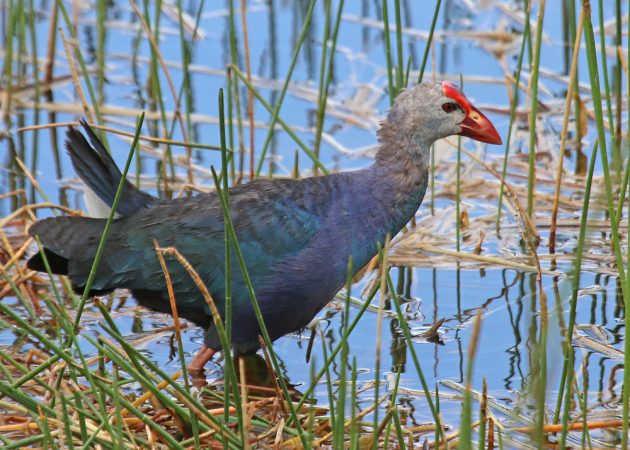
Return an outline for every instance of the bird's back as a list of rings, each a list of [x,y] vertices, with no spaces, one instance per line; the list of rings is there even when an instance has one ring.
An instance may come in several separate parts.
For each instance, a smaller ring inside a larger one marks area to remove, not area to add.
[[[250,278],[267,307],[273,310],[290,296],[297,301],[302,300],[318,310],[345,277],[345,268],[351,251],[362,247],[363,233],[369,232],[361,223],[356,224],[360,210],[368,199],[362,186],[363,171],[294,180],[260,180],[229,189],[229,204],[230,214]],[[131,289],[142,304],[162,312],[170,312],[163,273],[155,252],[154,243],[162,247],[175,247],[197,271],[222,310],[225,293],[225,247],[223,214],[216,192],[162,202],[113,221],[99,268],[92,287],[95,293],[106,292],[118,288]],[[39,235],[44,246],[51,255],[60,256],[66,261],[66,271],[76,289],[81,291],[85,285],[104,225],[105,219],[65,217],[46,219],[33,226],[30,233]],[[190,276],[174,258],[167,256],[167,265],[175,292],[179,314],[202,325],[210,322],[209,310]],[[231,273],[235,308],[249,311],[249,301],[243,280],[243,276],[233,253]],[[355,255],[359,265],[368,253]]]

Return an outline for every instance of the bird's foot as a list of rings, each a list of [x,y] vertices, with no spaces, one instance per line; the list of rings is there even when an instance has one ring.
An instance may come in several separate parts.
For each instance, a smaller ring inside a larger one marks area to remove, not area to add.
[[[202,374],[205,366],[207,362],[211,359],[216,352],[216,350],[203,345],[190,363],[187,368],[189,373],[194,374]]]

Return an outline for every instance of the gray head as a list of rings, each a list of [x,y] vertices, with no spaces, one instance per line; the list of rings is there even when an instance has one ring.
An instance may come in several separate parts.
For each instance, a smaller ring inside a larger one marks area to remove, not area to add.
[[[416,151],[428,152],[428,148],[434,141],[453,135],[458,135],[466,136],[479,141],[494,144],[501,144],[501,139],[491,122],[476,108],[471,104],[460,89],[455,85],[449,82],[428,82],[418,84],[403,91],[398,96],[379,132],[379,138],[383,146],[389,145],[400,146],[405,142],[414,144]]]

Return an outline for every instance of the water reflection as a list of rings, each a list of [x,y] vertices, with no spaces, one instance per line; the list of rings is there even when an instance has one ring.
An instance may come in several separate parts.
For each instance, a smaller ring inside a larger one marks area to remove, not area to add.
[[[512,270],[493,270],[477,271],[414,269],[416,280],[411,286],[412,298],[405,299],[404,308],[411,329],[417,330],[425,328],[440,317],[444,319],[442,339],[438,344],[414,338],[414,344],[430,387],[445,379],[462,383],[464,369],[469,362],[467,353],[470,337],[472,319],[478,310],[482,310],[483,318],[478,354],[475,363],[474,386],[480,386],[482,376],[487,379],[490,391],[508,399],[524,411],[528,411],[533,405],[529,393],[541,367],[539,348],[541,324],[535,275],[518,273]],[[543,284],[550,310],[549,325],[547,336],[548,404],[552,405],[555,398],[555,388],[563,358],[561,347],[564,336],[564,315],[568,308],[568,293],[566,281],[545,276]],[[400,399],[401,405],[417,402],[416,407],[422,404],[420,387],[413,365],[408,365],[408,349],[396,317],[392,315],[385,315],[390,332],[383,336],[383,356],[391,374],[401,371],[402,376],[400,384],[408,392],[418,392],[417,396]],[[586,391],[596,394],[596,401],[616,401],[621,391],[614,381],[620,365],[604,355],[584,350],[584,360],[575,362],[578,376]],[[609,295],[619,296],[616,281],[583,273],[585,283],[603,282],[602,289],[587,296],[601,313],[596,317],[587,310],[578,312],[578,323],[589,323],[603,327],[613,336],[611,344],[618,348],[622,341],[622,326],[618,306],[606,301]],[[350,368],[352,357],[356,357],[364,371],[357,378],[365,383],[374,378],[373,366],[376,314],[370,313],[363,317],[350,339],[350,350],[346,365]],[[339,339],[344,313],[339,306],[326,311],[325,334],[327,353],[331,353]],[[444,401],[442,406],[454,413],[458,411],[461,403]],[[317,394],[322,402],[327,402],[327,393],[321,390]],[[314,345],[315,360],[322,361],[322,355]],[[615,316],[614,327],[608,328],[609,316]],[[288,362],[289,374],[297,368]],[[333,365],[333,373],[338,374],[339,365]],[[425,416],[416,418],[420,423]]]
[[[535,347],[540,335],[539,294],[534,275],[499,269],[471,270],[400,267],[391,273],[414,335],[413,343],[431,387],[443,380],[463,381],[472,319],[479,309],[483,314],[480,348],[475,366],[474,387],[479,388],[483,375],[496,395],[528,407],[527,391],[538,363]],[[106,76],[93,75],[98,99],[118,106],[157,112],[174,110],[174,101],[165,92],[164,80],[152,77],[156,62],[150,62],[151,49],[141,31],[132,28],[139,20],[119,3],[106,4],[106,17],[128,21],[129,28],[121,34],[108,29],[103,41],[112,60]],[[16,163],[21,158],[53,202],[80,208],[80,197],[62,179],[71,173],[62,146],[63,132],[52,129],[2,135],[3,193],[25,188],[30,204],[44,200]],[[276,81],[284,77],[310,2],[266,1],[251,21],[253,75],[261,77],[259,91],[272,106],[279,100]],[[219,71],[220,77],[194,72],[186,78],[180,69],[171,67],[177,86],[181,86],[181,102],[185,113],[199,112],[205,119],[217,117],[215,92],[227,85],[222,71],[230,62],[245,66],[240,31],[232,42],[229,28],[241,26],[230,21],[229,15],[201,17],[201,27],[218,35],[189,46],[190,62]],[[383,91],[383,31],[364,22],[357,24],[343,22],[352,32],[341,36],[338,54],[332,66],[331,100],[342,104],[358,86],[369,85]],[[280,339],[275,346],[290,378],[300,384],[309,384],[311,366],[320,367],[325,356],[337,346],[343,323],[358,314],[354,306],[347,317],[342,305],[337,302],[320,314],[319,332],[306,344],[309,332]],[[582,286],[602,286],[579,299],[577,323],[601,327],[611,336],[608,345],[620,350],[624,337],[624,308],[617,277],[583,274]],[[429,417],[424,404],[413,392],[420,389],[414,365],[409,363],[409,349],[391,301],[387,301],[382,347],[382,367],[402,374],[401,383],[409,392],[398,399],[411,422],[420,423]],[[589,404],[619,401],[621,364],[612,357],[580,347],[576,364],[579,384]],[[503,73],[483,56],[483,51],[452,35],[434,44],[437,70],[503,77]],[[550,402],[555,395],[569,290],[566,281],[546,277],[542,280],[551,313],[548,343]],[[376,313],[367,312],[350,338],[347,360],[331,365],[331,373],[337,377],[343,367],[349,370],[355,357],[359,365],[358,380],[363,387],[374,381]],[[318,78],[326,9],[317,7],[293,79],[312,95]],[[155,158],[139,151],[134,170],[137,183],[144,173],[156,180],[154,194],[170,197],[174,183],[183,170],[170,164],[171,149],[152,143],[148,149],[162,156]],[[117,309],[117,319],[128,334],[142,333],[163,326],[166,320],[137,309],[130,302]],[[76,120],[73,114],[49,110],[44,115],[39,108],[25,108],[3,118],[7,131],[23,126]],[[275,176],[289,176],[296,144],[281,133],[272,134],[268,173]],[[345,119],[331,118],[327,130],[352,150],[374,142],[373,130],[360,130]],[[297,130],[314,126],[313,102],[290,94],[283,104],[282,115]],[[475,26],[475,18],[456,0],[445,0],[438,28],[445,32]],[[99,27],[77,15],[81,48],[89,63],[97,61]],[[367,158],[355,159],[322,141],[322,161],[328,166],[346,168],[369,164]],[[402,1],[404,24],[428,30],[431,19],[419,2]],[[382,19],[382,1],[366,0],[359,3],[346,2],[350,14],[374,20]],[[0,342],[19,351],[38,344],[8,325],[0,331]],[[260,356],[246,362],[248,380],[268,388],[270,377]],[[193,121],[186,131],[198,142],[217,143],[217,127]],[[169,63],[181,63],[181,42],[167,33],[161,36],[160,48]],[[158,340],[146,346],[154,359],[174,371],[179,369],[179,360],[169,360],[166,344]],[[63,103],[72,88],[69,82],[41,92],[38,100],[48,104]],[[237,150],[237,169],[245,167],[247,137],[230,128],[229,146]],[[410,69],[417,70],[424,44],[406,35],[403,43],[409,51]],[[575,142],[576,172],[585,170],[582,150],[581,127],[577,127],[570,141]],[[543,63],[550,71],[567,71],[568,52],[562,61],[545,53]],[[438,342],[420,338],[421,331],[444,318]],[[218,155],[199,151],[193,155],[201,167],[218,166]],[[461,411],[459,401],[442,402],[444,416],[455,421]],[[147,120],[145,134],[162,137],[165,125],[159,120]],[[23,206],[22,196],[9,196],[1,201],[5,213]],[[55,71],[39,67],[45,78],[68,75],[66,65],[59,64]],[[233,113],[245,115],[247,92],[241,83],[233,94],[241,99],[243,109]],[[470,85],[470,92],[494,94],[504,88]],[[326,405],[330,399],[324,383],[316,389],[315,398]],[[115,158],[120,161],[128,147],[112,139]],[[21,64],[14,82],[24,84],[31,82]],[[100,333],[98,311],[91,318],[89,332]],[[42,13],[37,31],[45,36],[49,18]],[[106,122],[122,128],[130,120],[109,116]],[[198,345],[187,331],[186,351],[193,353]],[[257,103],[256,119],[267,122],[269,114]],[[51,44],[63,61],[63,52],[55,34]],[[255,134],[258,151],[268,130]],[[298,168],[306,172],[313,166],[303,157]],[[376,108],[382,112],[388,107],[385,95]],[[51,335],[56,330],[43,320],[41,326]],[[120,55],[117,49],[123,42],[130,54]],[[564,42],[555,30],[547,30],[556,41]],[[211,5],[212,12],[233,3]],[[307,143],[313,134],[300,131]],[[566,37],[575,31],[563,27]],[[343,55],[357,53],[356,60]],[[173,25],[164,19],[165,29]],[[362,398],[370,397],[369,388]]]
[[[532,414],[533,402],[529,394],[541,364],[538,344],[540,337],[539,293],[535,275],[506,270],[427,269],[402,267],[393,269],[392,274],[398,281],[396,289],[404,293],[401,306],[413,335],[413,344],[429,386],[438,386],[444,379],[460,383],[470,358],[467,354],[471,336],[471,325],[478,310],[482,312],[482,326],[473,379],[473,389],[480,389],[482,377],[487,379],[489,390],[495,397],[526,414]],[[346,313],[345,303],[337,300],[320,313],[310,361],[305,364],[310,331],[280,339],[274,346],[283,365],[283,378],[296,384],[295,395],[309,385],[312,371],[321,368],[323,361],[338,345],[343,326],[355,317],[359,309],[354,303]],[[583,286],[590,286],[579,299],[575,331],[601,344],[620,350],[623,343],[623,310],[620,306],[619,286],[616,278],[584,273]],[[381,342],[381,367],[385,370],[377,378],[387,388],[389,379],[399,373],[401,394],[397,401],[410,424],[430,421],[414,364],[410,364],[408,345],[403,336],[393,302],[386,303],[384,331]],[[576,358],[577,383],[589,404],[613,409],[620,401],[622,364],[613,356],[602,353],[595,347],[578,347]],[[347,357],[343,363],[338,355],[327,374],[333,385],[332,396],[336,395],[339,377],[345,365],[346,375],[352,370],[353,361],[357,362],[357,386],[363,391],[357,398],[359,407],[369,405],[376,375],[374,369],[377,313],[369,309],[358,323],[349,340]],[[137,308],[133,302],[118,298],[112,302],[105,301],[123,333],[130,336],[143,335],[143,345],[156,362],[174,372],[180,369],[179,358],[169,359],[170,339],[145,339],[152,334],[164,334],[165,326],[171,326],[169,318]],[[550,312],[547,334],[548,405],[553,405],[563,356],[561,351],[570,290],[567,280],[545,276],[542,281]],[[261,355],[253,355],[245,360],[247,386],[251,395],[269,396],[275,393],[274,375]],[[0,330],[0,342],[13,353],[22,353],[38,343],[14,328]],[[461,410],[461,401],[445,387],[440,387],[442,411],[447,420],[456,420]],[[100,314],[93,305],[85,311],[86,332],[100,334]],[[185,331],[185,350],[192,353],[197,350],[199,331],[191,328]],[[321,406],[331,403],[326,382],[319,382],[313,397]],[[423,338],[423,333],[433,324],[443,319],[438,342]],[[53,337],[57,330],[45,321],[41,321],[41,328]],[[222,364],[215,362],[211,369],[212,377],[220,376]],[[222,385],[210,379],[212,389]],[[21,308],[15,300],[3,299],[15,303],[16,311]],[[352,290],[359,292],[360,284]]]

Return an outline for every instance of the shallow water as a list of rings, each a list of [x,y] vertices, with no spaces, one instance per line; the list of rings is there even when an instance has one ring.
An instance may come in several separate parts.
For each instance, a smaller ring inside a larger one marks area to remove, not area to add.
[[[482,312],[481,335],[474,364],[473,389],[480,391],[483,378],[487,381],[489,395],[526,417],[532,417],[529,387],[534,345],[540,330],[539,293],[533,274],[498,268],[459,270],[450,265],[431,268],[424,262],[405,270],[401,293],[425,377],[432,390],[437,385],[442,396],[440,407],[447,424],[456,427],[461,413],[461,397],[443,381],[463,383],[474,314]],[[329,140],[322,141],[321,160],[329,168],[340,171],[368,165],[379,117],[388,107],[382,31],[368,20],[380,20],[377,1],[347,2],[339,36],[330,99],[331,109],[324,128]],[[438,28],[447,32],[436,40],[434,65],[427,68],[425,79],[431,79],[433,69],[457,81],[462,73],[467,95],[477,103],[505,109],[508,101],[500,62],[487,50],[490,40],[473,38],[466,32],[487,31],[504,22],[505,29],[520,31],[522,26],[507,13],[521,2],[446,2],[438,22]],[[260,77],[256,84],[269,102],[278,101],[275,79],[284,80],[306,8],[306,2],[250,2],[247,15],[253,76]],[[3,171],[0,192],[8,192],[23,185],[31,192],[29,183],[13,175],[15,154],[20,155],[35,172],[37,181],[52,202],[67,201],[72,208],[83,208],[68,158],[62,150],[58,167],[51,147],[51,138],[62,144],[63,128],[54,137],[46,130],[39,132],[37,157],[32,144],[33,132],[17,133],[16,128],[36,123],[33,108],[23,108],[4,125],[13,134],[3,139],[0,151],[7,171]],[[229,58],[227,47],[227,9],[209,1],[198,25],[207,35],[193,45],[192,110],[198,115],[192,130],[193,141],[218,144],[217,91],[225,86],[224,67]],[[149,109],[146,93],[148,42],[141,37],[137,48],[138,58],[132,61],[133,41],[138,38],[132,11],[123,3],[114,5],[108,12],[107,69],[105,103],[131,109]],[[582,275],[581,288],[596,287],[579,299],[576,323],[580,325],[578,333],[614,349],[624,350],[623,303],[615,277],[587,272]],[[309,146],[313,143],[314,112],[324,19],[322,8],[316,8],[311,31],[300,56],[280,115]],[[402,367],[400,403],[409,410],[408,423],[432,422],[413,364],[408,357],[397,319],[386,314],[383,323],[381,373],[384,389],[391,389],[394,367]],[[601,410],[616,409],[621,393],[621,361],[592,347],[577,350],[578,385],[586,390],[588,405],[602,403]],[[149,331],[172,325],[171,318],[139,309],[131,299],[124,303],[115,298],[113,310],[119,328],[133,340],[147,332],[143,350],[170,372],[179,370],[180,362],[170,357],[170,331],[156,334]],[[562,363],[561,330],[568,315],[570,279],[544,276],[542,282],[550,311],[548,341],[548,407],[553,407]],[[320,367],[324,359],[321,334],[316,336],[310,363],[305,363],[310,331],[278,340],[274,347],[283,362],[287,379],[299,389],[310,379],[310,364]],[[372,404],[374,374],[377,313],[368,310],[350,337],[350,358],[356,357],[360,383],[368,387],[359,399],[367,405]],[[549,2],[541,65],[551,74],[562,74],[565,70],[559,2]],[[338,341],[343,312],[342,302],[336,300],[317,316],[324,343],[330,352]],[[296,145],[283,131],[273,137],[271,149],[275,175],[290,175]],[[180,42],[176,23],[164,16],[160,48],[167,62],[180,62]],[[79,15],[79,42],[89,64],[94,61],[95,13],[89,9]],[[433,7],[402,1],[411,18],[410,29],[428,31]],[[426,42],[411,32],[404,39],[405,52],[412,52],[412,67],[417,69]],[[32,344],[10,329],[0,330],[0,345],[28,349]],[[77,105],[76,95],[70,83],[64,83],[53,90],[58,105]],[[553,105],[552,93],[561,96],[566,85],[554,75],[542,79],[546,100]],[[147,175],[147,190],[154,192],[150,179],[155,173],[156,162],[145,154],[140,166],[132,165],[132,171]],[[195,163],[205,168],[220,165],[220,156],[214,151],[194,151]],[[88,333],[100,333],[98,309],[89,306],[82,323]],[[201,331],[191,328],[185,332],[184,348],[191,356],[201,344]],[[428,342],[419,335],[439,319],[445,319],[438,342]],[[115,159],[122,165],[129,146],[111,134],[109,140]],[[48,8],[42,8],[38,31],[40,53],[45,50]],[[521,37],[518,32],[504,62],[513,69]],[[57,75],[68,74],[62,44],[57,42]],[[505,137],[508,115],[487,113]],[[222,378],[221,362],[210,364],[209,380]],[[267,123],[269,115],[256,101],[255,120]],[[313,165],[304,154],[299,156],[302,175],[307,175]],[[266,129],[256,130],[254,147],[259,151],[265,139]],[[52,118],[59,123],[77,119],[75,114],[59,112]],[[324,383],[314,394],[323,405],[329,400]],[[4,216],[18,205],[7,198],[0,203]],[[169,69],[175,86],[182,84],[182,70]],[[126,116],[124,125],[114,121],[110,125],[130,131],[134,120]],[[361,115],[356,124],[337,117],[335,113]],[[485,150],[488,158],[503,153],[502,146]],[[473,220],[485,212],[472,206],[467,207]],[[163,95],[167,111],[174,108],[171,95]],[[196,174],[198,183],[212,185],[207,175]],[[606,440],[615,440],[603,432],[593,432],[592,436]],[[450,199],[437,199],[437,209],[452,203]],[[366,279],[352,287],[356,296],[365,284]],[[564,260],[558,270],[569,273],[570,264]],[[557,136],[551,135],[549,148],[556,149]],[[48,123],[47,113],[40,112],[39,123]],[[528,148],[518,138],[513,148]],[[563,241],[571,243],[575,236],[568,232]],[[173,139],[183,138],[177,126]],[[8,297],[1,301],[13,304],[16,300]],[[243,140],[249,142],[247,125]],[[38,193],[30,201],[42,201]],[[465,148],[478,149],[464,141]],[[391,272],[396,281],[399,269]],[[499,243],[492,249],[501,252]]]
[[[536,356],[533,344],[539,334],[538,299],[532,288],[534,275],[518,273],[512,270],[464,270],[412,269],[411,297],[403,305],[423,372],[432,391],[437,386],[440,392],[440,410],[448,426],[456,426],[461,412],[461,397],[448,382],[463,383],[465,367],[474,362],[473,389],[480,391],[482,379],[487,381],[488,395],[505,407],[518,413],[522,420],[505,420],[506,425],[525,426],[533,413],[534,404],[528,396],[531,366]],[[397,318],[385,314],[381,339],[381,395],[393,389],[396,370],[401,369],[398,403],[407,414],[407,426],[433,422],[413,364],[406,351],[406,346]],[[613,277],[584,274],[583,283],[591,292],[580,297],[577,321],[580,334],[622,352],[624,333],[620,295]],[[170,317],[148,312],[129,301],[122,303],[116,299],[112,304],[112,314],[118,327],[125,336],[169,373],[180,370],[179,359],[173,357],[172,331],[150,332],[173,324]],[[586,372],[578,371],[578,384],[588,392],[588,405],[603,404],[603,410],[614,410],[620,401],[623,360],[585,348],[576,350],[576,361]],[[348,367],[356,357],[358,373],[357,388],[364,389],[358,400],[358,407],[368,407],[373,403],[375,370],[377,313],[367,311],[349,338]],[[548,341],[548,405],[554,403],[562,366],[560,315],[566,320],[570,290],[567,282],[545,277],[543,283],[550,310]],[[273,344],[284,368],[284,378],[300,392],[309,385],[311,367],[320,368],[324,358],[321,336],[316,336],[309,364],[306,360],[309,333],[287,336]],[[319,327],[329,354],[338,343],[344,304],[336,300],[318,315]],[[0,332],[0,345],[13,351],[26,351],[34,344],[12,329]],[[96,336],[102,333],[100,312],[94,307],[88,307],[82,320],[83,332]],[[477,355],[472,362],[468,356],[473,318],[478,310],[483,316]],[[192,327],[183,333],[186,355],[190,358],[202,343],[202,332]],[[428,342],[420,334],[438,319],[446,319],[439,331],[439,342]],[[209,364],[206,376],[209,383],[220,383],[222,378],[221,360]],[[327,385],[322,381],[314,395],[320,405],[328,405]],[[247,360],[253,366],[265,368],[264,360]],[[263,385],[266,371],[262,369],[263,374],[251,379]],[[80,340],[87,355],[93,354],[87,341]],[[353,306],[349,315],[352,319],[359,309]],[[331,370],[338,375],[339,366],[335,363]],[[593,431],[592,438],[600,437]]]

